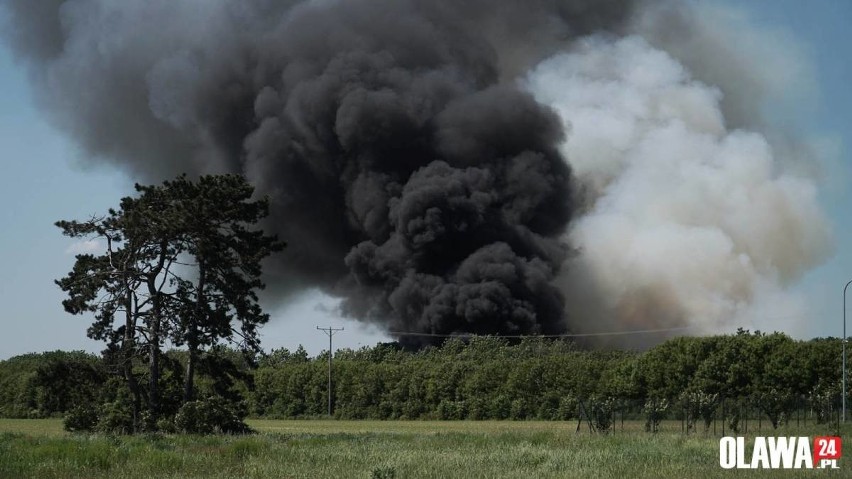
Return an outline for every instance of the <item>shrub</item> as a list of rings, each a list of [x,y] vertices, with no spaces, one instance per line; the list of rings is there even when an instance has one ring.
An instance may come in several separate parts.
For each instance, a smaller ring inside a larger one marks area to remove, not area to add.
[[[98,422],[98,417],[97,412],[94,408],[82,405],[78,405],[69,411],[67,415],[64,417],[63,426],[66,431],[73,432],[89,432],[94,430]]]
[[[105,403],[101,407],[101,411],[98,415],[97,431],[109,434],[130,434],[134,432],[133,413],[130,405],[120,398],[114,401]]]
[[[842,400],[841,391],[837,384],[833,384],[828,381],[822,381],[811,391],[811,401],[812,407],[815,412],[818,425],[828,423],[833,419],[836,408],[836,403]]]
[[[738,399],[724,403],[725,413],[725,420],[729,429],[735,433],[740,432],[740,422],[743,416],[744,399],[739,398]]]
[[[762,411],[767,415],[774,429],[786,422],[788,415],[795,405],[795,396],[787,391],[772,388],[768,391],[762,392],[757,395],[758,405]]]
[[[702,419],[704,423],[704,431],[707,432],[714,417],[718,401],[718,395],[706,393],[700,390],[685,391],[678,397],[686,415],[686,423],[687,431],[691,430],[695,431],[697,420]]]
[[[173,434],[178,432],[174,421],[174,417],[170,418],[160,418],[156,423],[156,428],[158,432],[169,434]]]
[[[613,422],[613,416],[616,404],[616,399],[608,396],[603,397],[592,396],[589,400],[590,411],[589,412],[595,428],[598,432],[608,432],[612,426]]]
[[[663,399],[651,397],[647,400],[643,408],[643,412],[646,417],[645,430],[649,432],[657,432],[661,421],[664,417],[669,407],[669,403],[667,399],[663,398]]]
[[[244,410],[236,405],[228,402],[219,397],[210,397],[185,403],[179,410],[175,416],[174,423],[175,429],[183,433],[200,434],[216,434],[220,433],[235,434],[244,434],[252,431],[243,420],[246,414]]]

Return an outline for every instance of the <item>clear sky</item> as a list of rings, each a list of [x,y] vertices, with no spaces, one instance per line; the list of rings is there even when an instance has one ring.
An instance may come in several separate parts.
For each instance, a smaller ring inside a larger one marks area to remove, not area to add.
[[[64,314],[60,303],[64,295],[52,282],[69,271],[75,259],[71,241],[61,236],[52,223],[59,219],[83,218],[106,210],[132,191],[133,180],[116,171],[92,165],[70,141],[47,123],[35,104],[24,67],[16,63],[4,45],[0,44],[0,153],[3,167],[0,176],[0,226],[0,263],[5,271],[0,282],[0,320],[3,326],[0,336],[0,359],[23,353],[59,349],[101,350],[101,344],[87,339],[84,332],[91,319]],[[841,336],[843,286],[852,276],[852,249],[844,248],[852,239],[852,222],[849,217],[850,193],[849,186],[850,162],[849,145],[852,140],[852,95],[849,90],[852,68],[849,54],[852,41],[852,2],[841,0],[753,0],[745,2],[726,2],[743,9],[752,22],[762,27],[781,30],[801,47],[812,64],[817,82],[813,87],[814,103],[793,118],[782,118],[778,122],[805,131],[810,136],[837,143],[837,162],[826,166],[820,199],[835,228],[836,253],[822,266],[812,271],[795,288],[805,293],[813,306],[807,336]],[[293,349],[302,343],[312,355],[327,347],[327,337],[314,328],[319,325],[345,326],[347,330],[335,336],[335,347],[357,347],[389,339],[357,323],[341,319],[333,313],[334,301],[310,291],[286,308],[270,311],[273,320],[263,330],[264,348],[285,347]]]

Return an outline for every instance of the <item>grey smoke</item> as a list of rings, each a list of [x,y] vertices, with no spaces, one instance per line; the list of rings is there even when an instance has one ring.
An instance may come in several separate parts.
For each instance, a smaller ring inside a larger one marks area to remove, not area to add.
[[[541,102],[553,106],[573,131],[561,146],[584,190],[589,207],[571,224],[565,238],[582,252],[568,260],[557,282],[568,295],[567,305],[570,316],[599,318],[596,323],[578,322],[578,330],[602,330],[693,327],[693,332],[712,333],[760,323],[791,331],[791,322],[806,317],[804,302],[786,289],[812,267],[823,261],[831,248],[831,230],[819,207],[815,180],[786,167],[778,158],[786,144],[773,144],[761,133],[728,127],[724,112],[722,91],[692,78],[689,71],[670,54],[655,48],[637,35],[613,39],[589,36],[569,52],[548,59],[531,72],[525,83]]]
[[[53,120],[99,160],[115,163],[146,179],[157,180],[179,173],[242,172],[274,201],[272,228],[291,245],[271,274],[279,288],[317,286],[342,297],[348,314],[401,330],[437,333],[557,333],[565,330],[562,295],[551,282],[569,251],[560,239],[573,211],[570,169],[557,150],[564,133],[556,115],[513,82],[520,73],[581,35],[604,30],[618,31],[631,14],[630,1],[457,2],[453,1],[322,1],[283,3],[266,1],[126,2],[70,0],[48,4],[18,0],[8,4],[12,19],[6,34],[17,53],[29,63],[42,104]]]
[[[533,84],[567,52],[612,51],[612,43],[633,33],[648,39],[647,49],[672,50],[673,62],[720,87],[690,88],[688,72],[670,80],[685,83],[683,100],[708,104],[694,119],[723,138],[729,125],[744,128],[760,126],[758,108],[743,88],[760,89],[761,79],[740,86],[719,70],[720,59],[709,59],[704,39],[719,40],[685,7],[669,2],[620,0],[541,0],[533,1],[373,0],[253,1],[218,0],[115,2],[105,0],[7,1],[6,39],[30,70],[39,103],[57,127],[71,135],[95,161],[113,164],[146,181],[159,181],[181,173],[243,172],[274,204],[269,226],[291,245],[269,271],[273,294],[281,297],[310,286],[342,298],[344,313],[390,330],[445,334],[464,332],[507,334],[556,333],[613,325],[690,324],[695,313],[690,299],[671,288],[708,284],[700,275],[659,282],[640,281],[621,291],[616,308],[605,301],[613,290],[605,278],[611,264],[620,265],[618,252],[603,248],[612,232],[604,227],[598,237],[584,236],[597,213],[607,210],[612,185],[630,182],[623,174],[643,170],[601,138],[601,149],[582,150],[595,126],[571,114],[570,78],[550,92]],[[776,292],[821,258],[822,246],[794,234],[788,243],[808,253],[781,280],[767,268],[754,275]],[[756,278],[721,282],[746,304],[752,300]],[[797,219],[822,218],[804,192]],[[616,94],[604,110],[624,114]],[[698,287],[697,302],[720,291]],[[775,186],[779,173],[771,171],[763,180]],[[774,262],[773,252],[749,260]]]

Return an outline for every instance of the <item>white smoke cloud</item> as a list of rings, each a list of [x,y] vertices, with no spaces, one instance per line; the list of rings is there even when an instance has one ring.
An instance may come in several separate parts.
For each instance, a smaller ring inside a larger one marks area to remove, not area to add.
[[[587,210],[572,223],[566,237],[580,252],[569,261],[559,281],[568,298],[568,315],[585,319],[571,322],[597,330],[693,325],[698,332],[718,332],[737,326],[750,327],[765,316],[795,317],[805,302],[787,290],[804,272],[823,261],[831,248],[831,230],[817,202],[817,189],[814,180],[786,167],[763,135],[751,131],[726,129],[721,90],[694,80],[684,66],[666,52],[656,49],[638,35],[615,40],[598,37],[586,38],[576,49],[543,62],[528,75],[525,85],[539,101],[556,109],[569,131],[562,149],[584,189]]]

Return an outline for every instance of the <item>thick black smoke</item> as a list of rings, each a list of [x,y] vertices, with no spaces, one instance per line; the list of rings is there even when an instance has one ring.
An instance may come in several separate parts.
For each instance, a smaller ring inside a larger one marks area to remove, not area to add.
[[[30,1],[9,1],[7,37],[17,54],[30,64],[39,100],[59,127],[69,132],[91,154],[153,181],[180,173],[241,172],[274,201],[272,228],[291,245],[273,272],[282,294],[301,286],[317,286],[344,298],[344,309],[356,318],[379,322],[388,330],[434,333],[556,333],[567,329],[562,296],[551,283],[569,249],[559,241],[573,212],[571,171],[557,149],[564,129],[556,115],[517,87],[515,76],[579,36],[601,31],[618,31],[630,15],[632,2],[617,0],[460,1],[374,0],[283,2],[252,0],[115,2],[104,0]]]

